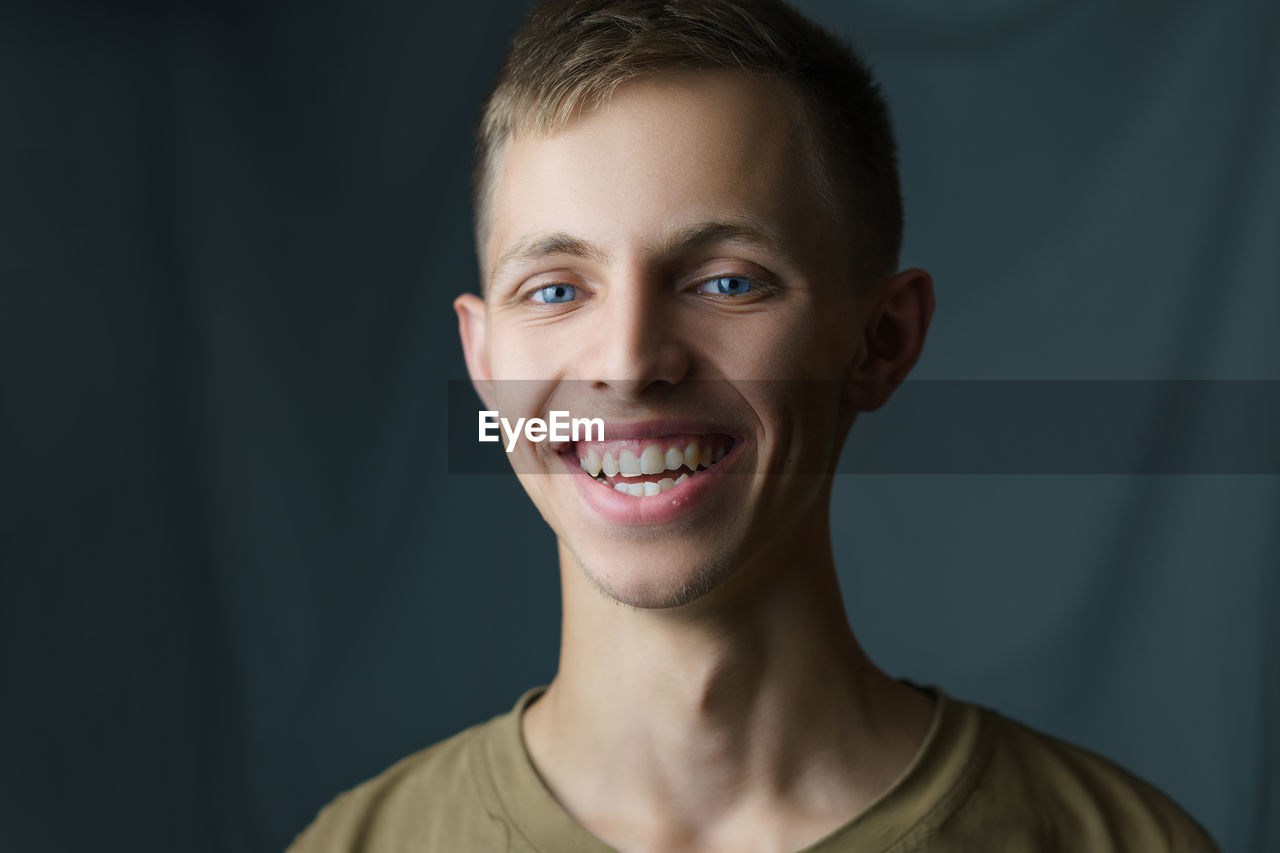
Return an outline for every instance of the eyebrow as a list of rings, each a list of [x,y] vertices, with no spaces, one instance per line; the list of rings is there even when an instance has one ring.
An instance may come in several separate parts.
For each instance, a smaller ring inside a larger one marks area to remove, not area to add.
[[[688,226],[667,237],[656,246],[646,247],[646,252],[661,257],[669,257],[689,252],[705,245],[720,242],[737,242],[757,245],[773,254],[784,254],[784,242],[776,233],[747,220],[733,218],[724,220],[704,221]],[[564,232],[530,236],[519,241],[500,256],[489,276],[489,284],[498,278],[506,269],[517,262],[526,262],[557,255],[580,258],[602,264],[608,263],[608,254],[597,245]]]
[[[607,256],[600,248],[589,242],[562,232],[550,234],[537,235],[523,239],[518,242],[499,257],[489,277],[490,283],[498,278],[511,265],[518,261],[526,262],[551,256],[562,255],[580,258],[600,263],[607,263]]]

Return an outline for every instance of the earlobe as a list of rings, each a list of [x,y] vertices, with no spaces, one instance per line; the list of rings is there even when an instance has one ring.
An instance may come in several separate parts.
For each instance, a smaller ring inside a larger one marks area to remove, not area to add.
[[[932,277],[925,270],[909,269],[883,280],[878,286],[879,296],[872,304],[872,309],[865,325],[857,359],[849,371],[849,395],[854,408],[860,411],[871,411],[881,407],[914,366],[920,355],[935,306]]]
[[[453,304],[458,319],[460,339],[467,369],[476,392],[488,408],[493,408],[492,378],[487,349],[487,309],[483,300],[475,294],[462,294],[456,298]]]

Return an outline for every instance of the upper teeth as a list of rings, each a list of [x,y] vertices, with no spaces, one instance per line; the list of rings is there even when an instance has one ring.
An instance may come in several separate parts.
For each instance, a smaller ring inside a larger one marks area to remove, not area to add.
[[[693,471],[708,467],[723,458],[727,451],[725,446],[712,447],[710,443],[690,441],[677,444],[649,443],[635,449],[624,447],[615,451],[607,450],[601,453],[593,446],[588,446],[580,458],[581,467],[594,478],[602,474],[609,477],[620,475],[626,477],[658,474],[667,471],[676,471],[686,467]]]

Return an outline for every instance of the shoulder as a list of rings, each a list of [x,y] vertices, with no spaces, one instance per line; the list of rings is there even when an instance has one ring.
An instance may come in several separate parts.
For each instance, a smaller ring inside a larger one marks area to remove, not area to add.
[[[399,761],[379,775],[338,796],[324,808],[288,849],[288,853],[344,853],[412,848],[426,850],[503,848],[506,828],[491,817],[478,765],[488,731],[503,719],[499,717],[473,727]]]
[[[1035,730],[991,711],[978,709],[991,733],[989,757],[973,795],[972,808],[1038,844],[1038,849],[1138,850],[1177,853],[1210,853],[1219,850],[1203,828],[1167,795],[1113,762],[1097,754]]]

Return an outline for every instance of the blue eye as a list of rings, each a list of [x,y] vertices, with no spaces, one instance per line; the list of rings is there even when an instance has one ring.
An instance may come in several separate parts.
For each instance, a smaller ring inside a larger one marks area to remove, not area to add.
[[[722,276],[704,281],[698,287],[698,292],[719,295],[735,296],[745,294],[751,291],[755,286],[753,281],[747,278],[739,276]]]
[[[576,297],[576,287],[565,284],[554,284],[536,290],[531,297],[532,301],[547,304],[556,304],[574,301]]]

